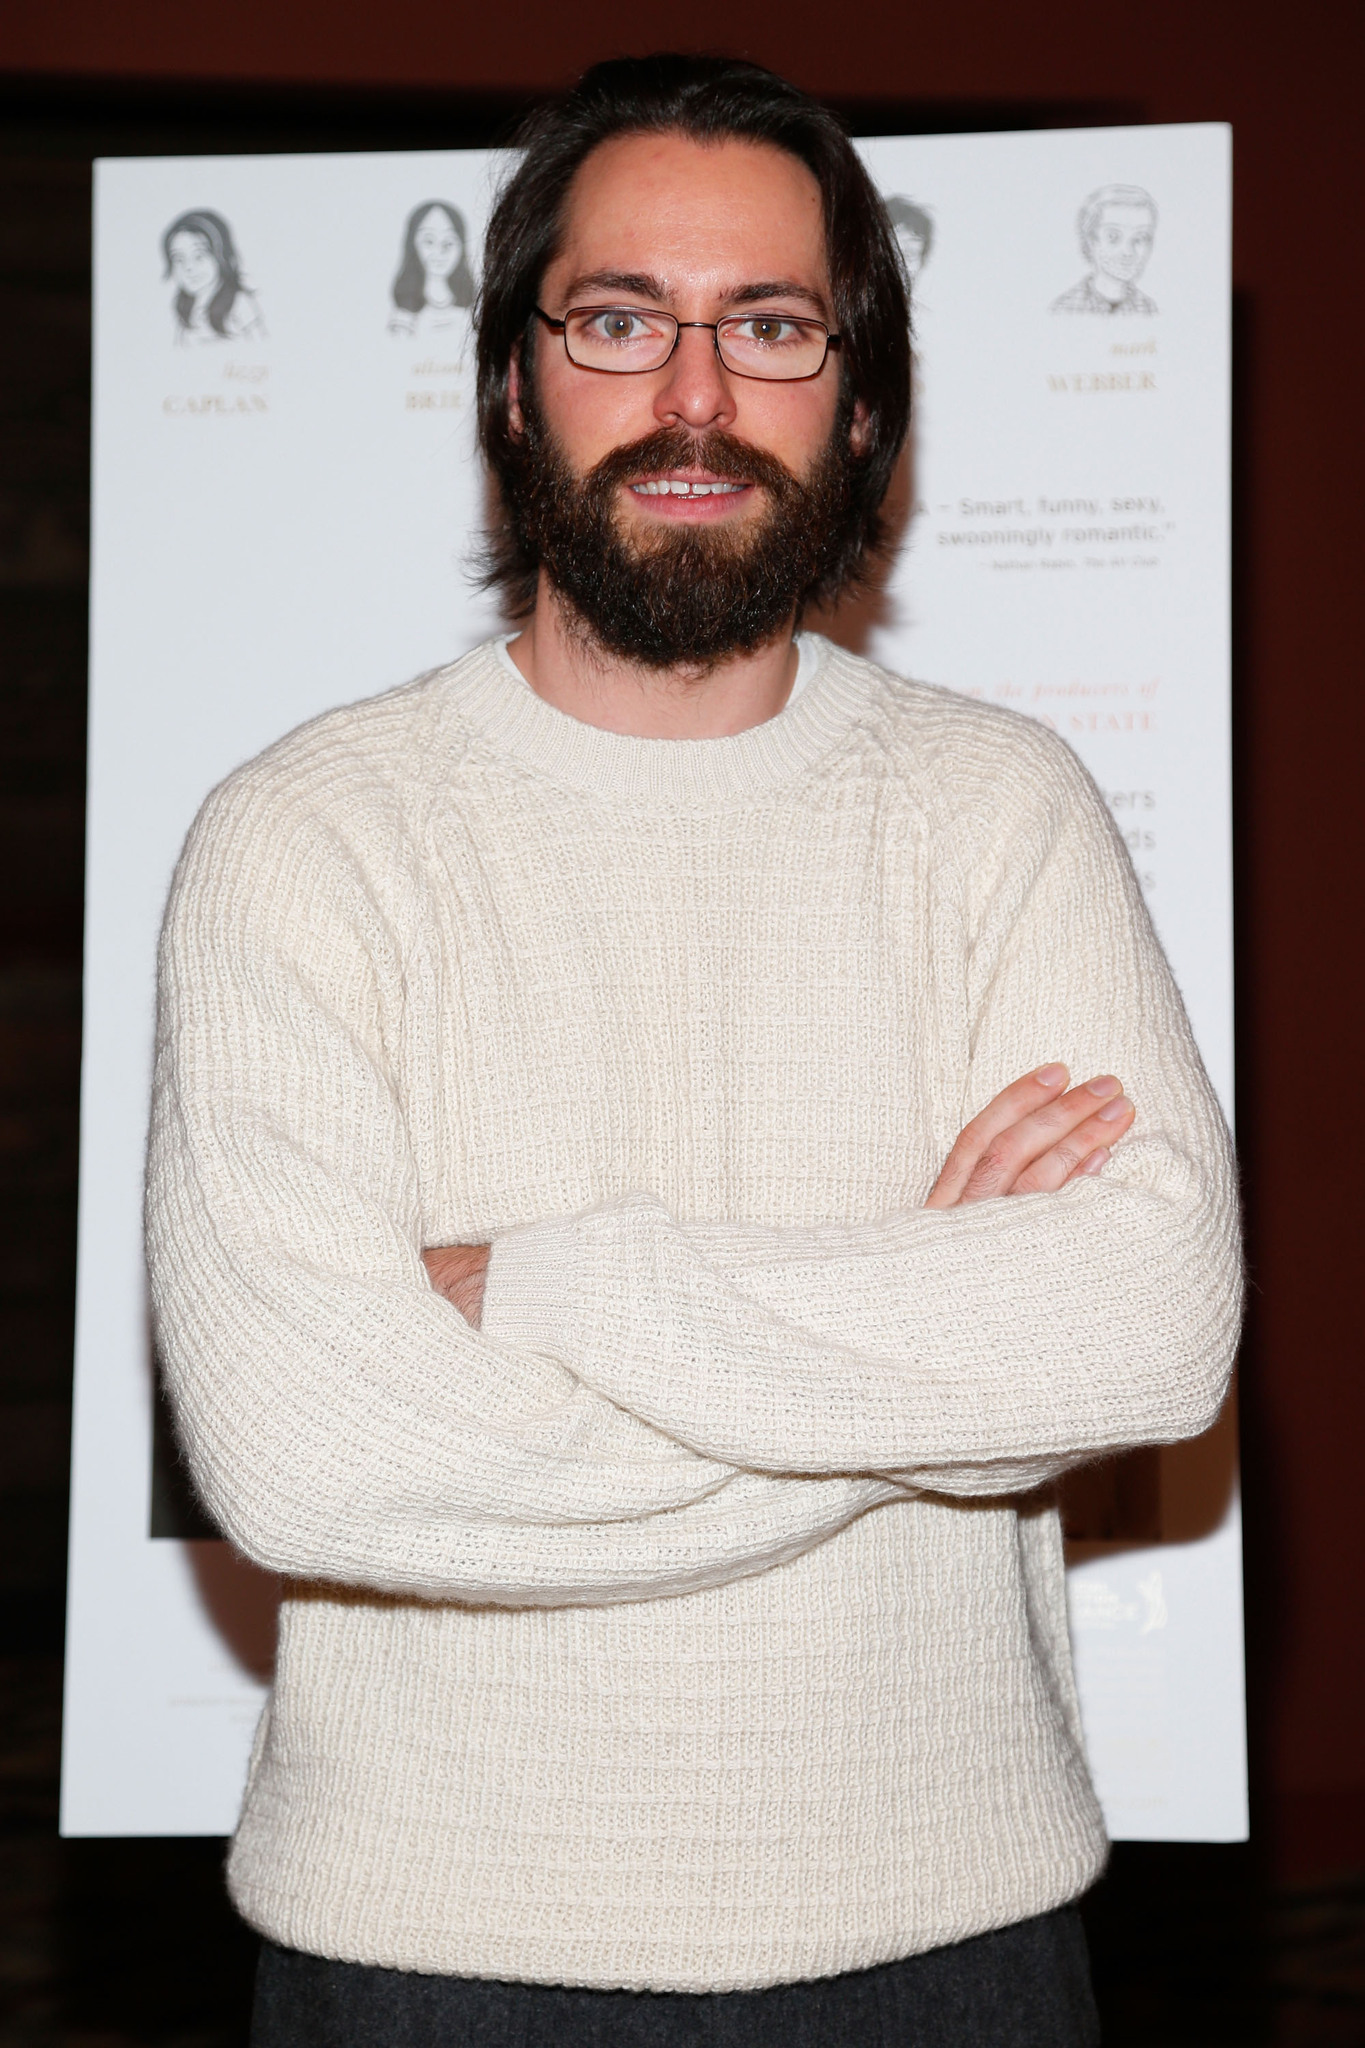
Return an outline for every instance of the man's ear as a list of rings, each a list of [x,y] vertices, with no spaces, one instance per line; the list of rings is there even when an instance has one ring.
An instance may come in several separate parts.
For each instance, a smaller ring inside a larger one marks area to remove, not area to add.
[[[509,361],[507,393],[507,417],[509,431],[513,438],[520,439],[524,433],[524,417],[520,401],[521,379],[520,343],[513,350]]]
[[[868,406],[860,399],[855,402],[850,429],[850,444],[854,455],[860,458],[867,453],[870,440],[870,417]]]

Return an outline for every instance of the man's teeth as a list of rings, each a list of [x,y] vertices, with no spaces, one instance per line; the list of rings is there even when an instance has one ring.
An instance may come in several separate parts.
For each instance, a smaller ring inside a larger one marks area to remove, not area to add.
[[[745,488],[744,484],[729,482],[691,482],[679,480],[661,480],[636,483],[632,487],[637,494],[648,495],[701,496],[715,494],[733,494]]]

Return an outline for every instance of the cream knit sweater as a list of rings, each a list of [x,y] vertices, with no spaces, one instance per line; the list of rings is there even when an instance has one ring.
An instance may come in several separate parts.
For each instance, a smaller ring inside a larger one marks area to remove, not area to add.
[[[1039,725],[882,672],[820,642],[817,672],[780,717],[731,739],[639,741],[576,723],[533,695],[498,646],[290,735],[215,791],[189,837],[165,923],[148,1221],[159,1339],[194,1477],[233,1543],[292,1582],[229,1878],[247,1920],[281,1943],[341,1958],[494,1978],[692,1990],[756,1986],[873,1965],[1053,1907],[1090,1883],[1106,1852],[1078,1733],[1050,1479],[1097,1452],[1204,1430],[1222,1401],[1239,1314],[1234,1184],[1225,1132],[1122,846],[1082,767]],[[920,1206],[963,1120],[1016,1074],[1050,1059],[1123,1076],[1139,1119],[1101,1179],[943,1213]],[[427,1285],[421,1248],[492,1241],[483,1330],[476,1332]]]

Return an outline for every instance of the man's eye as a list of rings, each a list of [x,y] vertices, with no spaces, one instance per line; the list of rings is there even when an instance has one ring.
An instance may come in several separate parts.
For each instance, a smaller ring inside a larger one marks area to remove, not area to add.
[[[604,339],[614,341],[625,341],[641,338],[648,330],[648,324],[638,314],[625,310],[610,310],[597,315],[590,324],[589,331]]]
[[[768,346],[790,341],[798,337],[801,331],[795,322],[775,315],[757,315],[746,318],[735,331],[737,338],[743,341]]]

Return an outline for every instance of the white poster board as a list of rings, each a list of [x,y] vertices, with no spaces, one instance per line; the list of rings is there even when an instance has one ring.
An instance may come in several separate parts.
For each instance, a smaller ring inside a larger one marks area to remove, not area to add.
[[[106,161],[97,173],[89,862],[77,1349],[62,1826],[68,1835],[223,1834],[232,1828],[271,1656],[274,1586],[218,1542],[151,1534],[153,1406],[140,1225],[157,928],[174,859],[199,801],[222,775],[301,720],[448,660],[499,626],[465,572],[484,497],[473,441],[468,301],[495,166],[482,152]],[[879,140],[862,145],[917,269],[919,380],[916,440],[900,512],[906,538],[884,597],[834,628],[887,665],[1046,717],[1087,760],[1122,821],[1216,1085],[1231,1105],[1231,944],[1228,698],[1228,131],[1198,126]],[[1073,1628],[1088,1747],[1112,1833],[1123,1838],[1234,1840],[1246,1834],[1239,1545],[1230,1428],[1162,1458],[1158,1531],[1084,1544],[1072,1568]],[[414,223],[447,245],[423,244],[455,303],[441,313],[424,304]]]

